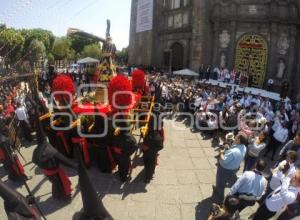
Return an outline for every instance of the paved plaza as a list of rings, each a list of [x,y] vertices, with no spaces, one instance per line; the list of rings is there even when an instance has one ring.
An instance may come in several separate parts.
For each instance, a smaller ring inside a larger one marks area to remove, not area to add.
[[[108,175],[100,173],[96,168],[92,168],[89,172],[95,186],[103,200],[105,206],[111,214],[117,220],[194,220],[192,219],[202,220],[207,219],[207,214],[211,204],[212,185],[215,181],[216,165],[216,159],[213,157],[217,154],[212,146],[212,139],[204,140],[199,132],[193,133],[186,127],[184,122],[179,122],[172,120],[165,120],[165,132],[166,136],[165,147],[160,153],[159,159],[154,180],[148,185],[143,184],[142,159],[136,162],[137,166],[133,171],[132,180],[128,183],[122,185],[117,178],[116,174]],[[27,174],[34,177],[28,183],[37,198],[42,209],[49,220],[62,220],[77,219],[76,214],[82,207],[81,197],[77,187],[78,178],[75,171],[68,170],[68,175],[70,176],[75,193],[72,202],[68,204],[51,199],[51,186],[39,169],[32,164],[28,164],[25,168]],[[25,156],[27,161],[29,161],[34,147],[22,148],[21,151]],[[243,220],[251,213],[252,209],[246,209],[242,214]],[[1,206],[0,219],[7,219]],[[2,180],[7,180],[7,176],[4,176],[3,169],[4,168],[0,167]],[[26,195],[25,187],[17,188]],[[0,205],[3,206],[2,201]]]

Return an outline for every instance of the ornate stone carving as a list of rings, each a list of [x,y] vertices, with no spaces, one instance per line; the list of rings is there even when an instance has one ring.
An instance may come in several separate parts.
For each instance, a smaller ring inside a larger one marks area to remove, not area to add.
[[[221,68],[225,68],[226,66],[226,56],[224,52],[222,54],[221,52],[220,61],[220,66]]]
[[[277,45],[278,51],[279,54],[284,55],[286,54],[290,46],[290,42],[288,38],[288,35],[285,33],[281,33],[279,38],[278,41]]]
[[[224,49],[227,48],[230,42],[230,35],[227,30],[223,30],[221,34],[219,35],[219,39],[220,47]]]
[[[284,77],[283,76],[285,72],[286,67],[285,63],[283,59],[280,59],[277,67],[277,72],[276,77],[280,79]]]
[[[249,14],[253,15],[257,14],[258,10],[256,5],[249,5],[248,10]]]

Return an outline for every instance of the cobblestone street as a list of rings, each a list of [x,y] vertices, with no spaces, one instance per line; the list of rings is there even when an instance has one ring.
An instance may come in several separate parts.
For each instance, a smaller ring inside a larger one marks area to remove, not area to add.
[[[94,184],[103,198],[104,205],[116,220],[155,220],[181,220],[202,220],[207,219],[207,214],[210,208],[211,203],[212,185],[215,183],[216,159],[213,157],[217,154],[212,146],[211,139],[204,141],[199,133],[192,133],[183,123],[172,120],[165,121],[165,130],[166,138],[165,147],[160,153],[158,164],[154,180],[148,185],[143,184],[142,161],[138,162],[138,166],[133,170],[132,180],[128,183],[121,185],[116,174],[109,175],[101,174],[96,168],[92,168],[89,172]],[[49,220],[60,219],[76,219],[75,213],[79,211],[82,207],[81,197],[77,187],[77,176],[75,171],[68,170],[74,189],[74,197],[71,203],[67,204],[52,199],[50,183],[44,177],[40,170],[32,164],[28,164],[25,168],[27,174],[34,177],[27,183],[35,194],[43,211]],[[21,151],[25,156],[27,161],[29,161],[34,147],[22,148]],[[0,219],[7,219],[1,206]],[[247,216],[253,211],[246,209],[241,216]],[[8,178],[3,174],[3,169],[1,166],[1,176],[4,181]],[[27,195],[24,187],[18,189],[25,195]]]

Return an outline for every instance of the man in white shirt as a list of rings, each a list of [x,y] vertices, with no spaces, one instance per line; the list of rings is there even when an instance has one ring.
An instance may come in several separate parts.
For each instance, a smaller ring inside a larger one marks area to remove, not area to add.
[[[292,179],[288,177],[284,178],[280,187],[278,188],[270,194],[268,195],[265,201],[258,209],[254,215],[253,220],[264,220],[271,219],[275,214],[283,209],[288,205],[296,201],[298,193],[299,193],[300,189],[300,171],[297,171],[295,175],[294,175]]]
[[[15,110],[15,114],[16,114],[18,121],[19,119],[21,129],[25,139],[30,142],[32,141],[31,133],[30,128],[28,117],[27,111],[26,108],[19,103],[17,105],[17,109]]]
[[[275,122],[272,128],[275,131],[269,142],[266,149],[267,149],[266,153],[264,154],[265,158],[271,150],[272,154],[272,158],[270,159],[274,160],[274,157],[277,150],[280,146],[286,142],[288,138],[288,134],[287,123],[283,123],[283,125],[280,121],[276,121],[278,122]],[[275,123],[277,123],[275,127],[274,128]]]
[[[293,151],[289,151],[287,154],[287,159],[280,162],[278,166],[274,169],[272,173],[273,173],[272,177],[270,181],[270,187],[272,190],[270,191],[276,190],[281,184],[282,179],[286,178],[284,177],[286,176],[290,178],[291,178],[295,175],[296,171],[296,169],[294,163],[297,159],[297,152]]]

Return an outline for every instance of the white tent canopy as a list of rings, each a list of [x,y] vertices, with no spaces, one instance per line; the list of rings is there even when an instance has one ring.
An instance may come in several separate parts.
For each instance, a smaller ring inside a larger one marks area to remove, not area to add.
[[[85,57],[87,58],[84,58],[80,60],[79,59],[77,63],[80,64],[86,64],[95,63],[99,63],[99,60],[89,57]]]
[[[199,75],[199,74],[189,69],[185,69],[181,70],[175,71],[172,73],[175,75],[187,76],[191,76],[198,77]]]

